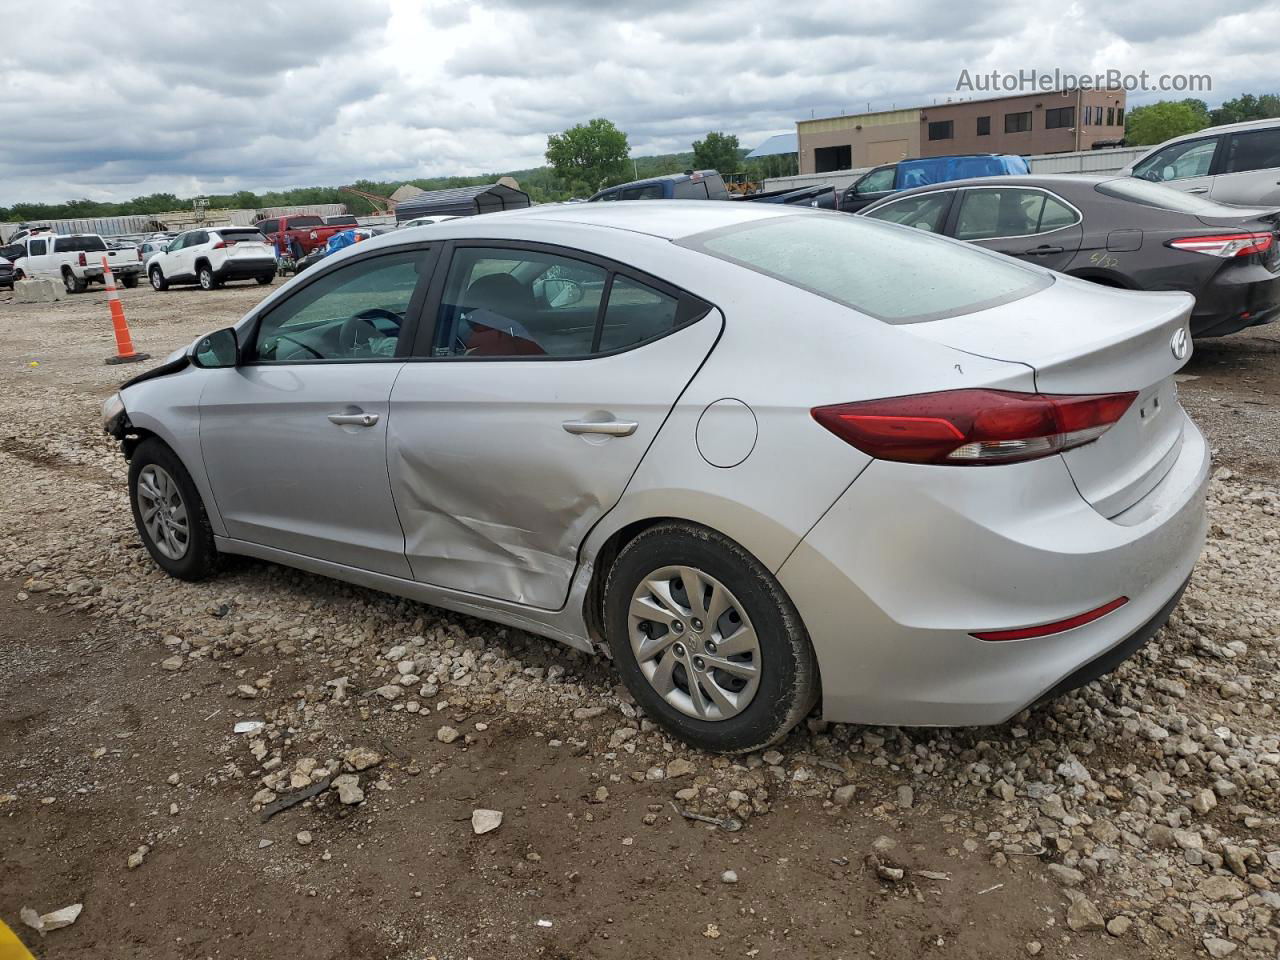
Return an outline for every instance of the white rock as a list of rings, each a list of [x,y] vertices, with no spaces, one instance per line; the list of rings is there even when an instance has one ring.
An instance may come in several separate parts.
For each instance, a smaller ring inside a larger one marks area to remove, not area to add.
[[[479,835],[487,833],[498,828],[502,822],[504,814],[500,811],[480,808],[473,810],[471,820],[474,834]]]

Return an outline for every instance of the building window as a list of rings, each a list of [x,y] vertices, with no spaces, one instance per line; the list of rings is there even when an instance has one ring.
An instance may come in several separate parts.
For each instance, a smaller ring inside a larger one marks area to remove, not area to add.
[[[976,118],[976,132],[978,136],[985,136],[990,135],[991,129],[991,120],[990,116],[981,116]]]
[[[1116,108],[1116,125],[1124,125],[1124,118],[1125,108],[1122,106]]]
[[[1114,126],[1114,108],[1108,106],[1107,111],[1106,126]]]
[[[1029,132],[1032,128],[1032,115],[1030,111],[1025,112],[1009,113],[1005,114],[1004,123],[1004,127],[1005,133]]]
[[[852,169],[852,144],[828,147],[819,147],[814,150],[815,166],[815,173],[821,173]]]
[[[1071,128],[1075,123],[1074,107],[1051,108],[1045,111],[1045,129]]]
[[[944,121],[937,121],[928,123],[928,141],[953,139],[954,134],[953,131],[954,123],[951,119]]]

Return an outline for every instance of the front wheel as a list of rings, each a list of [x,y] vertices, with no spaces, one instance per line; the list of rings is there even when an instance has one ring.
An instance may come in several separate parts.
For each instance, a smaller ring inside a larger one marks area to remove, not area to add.
[[[156,291],[164,291],[168,289],[168,282],[164,277],[159,266],[153,266],[149,272],[150,283]]]
[[[211,527],[198,492],[187,470],[170,448],[157,438],[152,437],[142,441],[133,453],[129,471],[129,488],[133,517],[140,536],[155,562],[170,576],[195,582],[205,578],[215,571],[218,556]]]
[[[715,752],[745,752],[764,747],[784,737],[812,708],[819,694],[818,670],[811,644],[794,606],[769,571],[737,543],[710,529],[671,521],[645,530],[622,550],[609,573],[605,591],[605,629],[621,679],[646,712],[675,735],[700,748]]]

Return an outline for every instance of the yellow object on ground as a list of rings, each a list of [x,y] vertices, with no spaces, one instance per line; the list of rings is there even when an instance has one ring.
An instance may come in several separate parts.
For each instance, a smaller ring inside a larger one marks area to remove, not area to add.
[[[0,920],[0,960],[34,960],[33,956],[4,922]]]

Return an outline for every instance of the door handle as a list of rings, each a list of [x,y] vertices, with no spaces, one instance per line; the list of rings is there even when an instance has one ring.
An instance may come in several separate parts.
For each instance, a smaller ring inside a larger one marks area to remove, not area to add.
[[[1064,248],[1059,246],[1042,245],[1026,252],[1031,255],[1052,255],[1064,252]]]
[[[350,425],[368,427],[375,425],[379,419],[378,414],[372,413],[358,413],[356,414],[332,414],[328,415],[328,420],[335,425]]]
[[[1190,188],[1185,192],[1192,194],[1203,194],[1209,191],[1209,187],[1193,187],[1195,188]]]
[[[617,420],[592,421],[584,420],[570,420],[562,422],[562,426],[565,431],[575,435],[594,434],[617,437],[624,437],[632,435],[638,429],[638,422]]]

